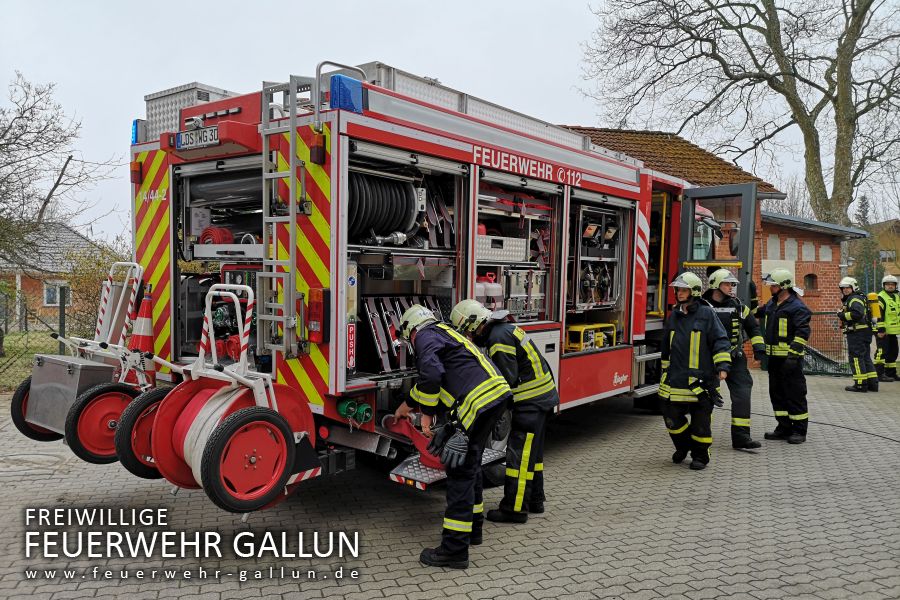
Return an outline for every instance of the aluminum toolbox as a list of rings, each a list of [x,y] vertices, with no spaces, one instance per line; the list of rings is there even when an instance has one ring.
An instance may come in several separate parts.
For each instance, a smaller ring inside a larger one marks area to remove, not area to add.
[[[82,358],[68,356],[39,354],[35,356],[31,383],[26,410],[26,420],[31,423],[59,433],[64,433],[65,421],[70,408],[81,393],[97,384],[113,382],[115,367]]]
[[[503,262],[520,263],[528,261],[530,257],[528,244],[529,240],[525,239],[484,235],[478,235],[476,238],[476,255],[478,260],[483,261],[496,261]]]

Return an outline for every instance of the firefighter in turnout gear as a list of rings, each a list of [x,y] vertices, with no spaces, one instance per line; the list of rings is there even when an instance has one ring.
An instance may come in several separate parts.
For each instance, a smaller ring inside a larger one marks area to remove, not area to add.
[[[525,523],[529,513],[544,513],[543,453],[544,437],[547,419],[559,403],[559,397],[550,367],[531,340],[525,339],[525,332],[508,319],[508,311],[491,312],[476,300],[468,299],[460,302],[453,309],[450,316],[451,324],[458,330],[471,337],[476,344],[487,349],[489,356],[512,389],[513,398],[511,426],[507,446],[504,494],[498,509],[487,511],[487,521]]]
[[[483,452],[496,422],[512,400],[509,386],[503,376],[485,355],[469,340],[446,324],[438,322],[431,310],[414,304],[401,317],[400,336],[410,342],[415,353],[418,379],[410,392],[410,400],[419,405],[423,414],[421,427],[427,436],[447,434],[442,460],[449,449],[460,453],[458,461],[445,462],[447,477],[446,503],[440,547],[423,549],[419,560],[425,565],[467,569],[469,545],[482,543],[483,510],[481,462]],[[431,431],[433,418],[441,408],[447,414],[448,422],[438,434]],[[410,403],[403,402],[394,415],[398,418],[408,418],[411,411]],[[463,440],[463,449],[459,449],[459,440]]]
[[[898,343],[898,334],[900,334],[900,294],[897,289],[899,280],[893,275],[888,274],[883,277],[882,282],[883,289],[878,293],[878,301],[880,309],[880,316],[877,320],[877,327],[875,367],[879,381],[888,382],[900,380],[897,373]]]
[[[752,379],[743,350],[743,332],[745,332],[753,348],[754,357],[760,361],[765,354],[765,344],[760,332],[758,323],[748,307],[743,304],[734,294],[735,287],[740,281],[727,269],[722,268],[715,271],[709,276],[709,288],[703,297],[716,313],[728,334],[731,347],[731,367],[726,383],[730,393],[732,408],[732,422],[731,426],[732,446],[736,449],[755,449],[761,447],[760,443],[752,439],[750,430]]]
[[[847,339],[848,350],[854,385],[844,388],[848,391],[859,392],[878,391],[878,378],[871,356],[872,329],[871,324],[871,318],[867,298],[860,292],[857,280],[851,277],[844,277],[839,284],[839,288],[843,296],[843,307],[837,314]]]
[[[787,269],[779,268],[765,276],[764,282],[769,286],[772,297],[759,311],[757,316],[763,319],[763,333],[768,358],[769,388],[770,398],[778,424],[773,432],[767,432],[764,437],[768,440],[785,440],[795,445],[805,442],[808,423],[807,387],[802,367],[802,361],[810,334],[811,310],[799,299],[803,291],[793,287],[793,277]]]
[[[694,273],[684,272],[669,285],[675,288],[676,306],[666,320],[661,351],[662,374],[659,389],[659,396],[664,399],[663,412],[667,428],[676,449],[672,457],[673,463],[681,463],[690,451],[692,458],[690,469],[703,470],[710,460],[709,449],[712,443],[711,420],[714,403],[718,396],[719,381],[726,378],[731,365],[731,347],[727,333],[712,308],[701,300],[702,281]]]

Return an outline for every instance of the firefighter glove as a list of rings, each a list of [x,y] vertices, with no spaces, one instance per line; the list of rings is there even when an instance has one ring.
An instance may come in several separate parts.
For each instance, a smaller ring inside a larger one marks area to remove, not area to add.
[[[761,349],[755,349],[753,353],[754,354],[754,358],[758,361],[762,361],[766,354],[765,350]]]
[[[432,429],[432,437],[427,448],[429,453],[435,456],[439,456],[444,445],[454,432],[454,428],[450,424],[445,424]]]
[[[441,455],[441,460],[447,469],[453,469],[461,467],[465,461],[468,449],[469,441],[467,435],[462,431],[457,430],[447,441],[443,448]]]

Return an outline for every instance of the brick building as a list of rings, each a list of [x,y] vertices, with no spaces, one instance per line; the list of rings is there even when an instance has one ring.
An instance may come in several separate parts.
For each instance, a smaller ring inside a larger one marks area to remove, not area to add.
[[[95,243],[65,224],[48,222],[41,225],[27,237],[28,255],[22,259],[28,264],[17,264],[0,258],[0,327],[6,327],[11,331],[38,328],[56,327],[59,314],[59,286],[68,286],[76,256],[98,254],[100,249]],[[70,294],[67,305],[71,306],[72,300]]]
[[[758,287],[762,299],[768,299],[768,290],[760,284],[762,276],[776,266],[783,266],[795,273],[798,285],[810,287],[810,306],[815,311],[836,311],[839,294],[837,284],[841,278],[840,259],[840,242],[868,235],[863,230],[798,218],[760,210],[761,201],[767,199],[782,199],[787,197],[773,185],[675,134],[656,131],[639,131],[569,126],[573,130],[588,136],[597,145],[627,154],[644,162],[645,167],[681,178],[697,186],[713,186],[747,183],[757,183],[757,212],[754,225],[754,260],[752,276]],[[739,220],[735,205],[722,205],[716,215],[719,219]],[[727,238],[718,242],[717,255],[727,256]],[[730,210],[735,214],[721,213]]]

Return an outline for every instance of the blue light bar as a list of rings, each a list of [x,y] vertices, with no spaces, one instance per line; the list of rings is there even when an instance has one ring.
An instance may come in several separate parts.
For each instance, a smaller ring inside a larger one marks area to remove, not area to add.
[[[131,137],[131,144],[134,145],[138,143],[138,137],[139,119],[134,119],[132,124]]]
[[[353,78],[341,75],[334,75],[331,77],[330,92],[330,105],[332,109],[340,109],[362,114],[367,104],[365,92],[361,81]]]

